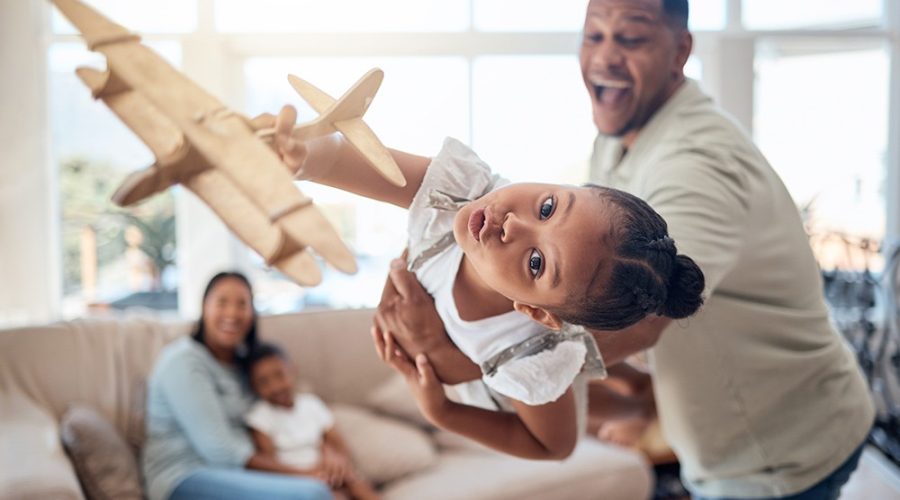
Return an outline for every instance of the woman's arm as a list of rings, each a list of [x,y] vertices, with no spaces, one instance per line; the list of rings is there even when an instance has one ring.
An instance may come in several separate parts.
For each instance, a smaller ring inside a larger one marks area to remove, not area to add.
[[[296,110],[291,106],[284,106],[275,121],[275,149],[285,164],[297,178],[331,186],[369,198],[394,204],[404,208],[408,208],[421,183],[430,162],[430,158],[393,150],[388,150],[408,183],[401,188],[386,181],[342,135],[338,133],[305,141],[298,141],[290,136],[296,121]]]
[[[424,416],[436,426],[460,434],[501,452],[528,459],[560,460],[569,456],[578,442],[574,396],[570,387],[557,401],[538,406],[531,406],[518,402],[512,403],[517,413],[497,412],[451,402],[445,396],[443,387],[425,355],[417,356],[415,364],[400,351],[392,347],[389,335],[387,341],[374,339],[380,355],[405,377]]]
[[[155,373],[151,383],[158,384],[162,397],[184,436],[201,458],[210,465],[242,467],[253,453],[253,445],[242,425],[235,425],[228,415],[225,403],[217,390],[213,375],[205,368],[203,360],[184,352],[171,359]]]

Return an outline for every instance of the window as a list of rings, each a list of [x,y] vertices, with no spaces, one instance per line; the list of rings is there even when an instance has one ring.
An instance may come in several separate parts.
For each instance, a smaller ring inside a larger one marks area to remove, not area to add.
[[[215,25],[221,32],[250,33],[368,32],[403,32],[460,31],[466,29],[468,22],[468,0],[382,0],[375,3],[355,0],[257,0],[215,0]],[[360,52],[366,51],[360,46]]]
[[[780,42],[763,40],[757,45],[754,133],[757,144],[780,175],[804,214],[821,265],[825,268],[860,268],[866,264],[862,259],[863,255],[846,254],[844,239],[878,242],[883,239],[885,228],[885,163],[887,148],[888,73],[889,63],[887,53],[879,43],[819,40]]]
[[[367,70],[377,66],[385,70],[385,81],[365,118],[386,145],[422,155],[435,155],[446,135],[468,143],[501,174],[515,180],[585,182],[594,131],[576,57],[587,0],[563,0],[556,2],[489,0],[388,0],[383,2],[290,0],[87,0],[102,12],[143,35],[148,44],[239,111],[249,115],[275,111],[286,102],[298,106],[301,122],[316,116],[288,86],[286,74],[298,74],[337,98]],[[884,11],[881,0],[692,0],[690,24],[697,43],[685,70],[750,127],[758,143],[808,217],[810,231],[879,240],[885,233],[885,159],[888,146],[889,52],[885,47],[892,33],[880,30]],[[79,64],[103,65],[102,57],[87,51],[57,12],[52,13],[48,81],[54,156],[60,167],[65,296],[69,314],[81,314],[88,304],[111,304],[130,294],[156,289],[186,289],[181,313],[194,316],[206,278],[197,263],[242,269],[252,276],[261,312],[286,312],[302,308],[371,306],[377,302],[389,262],[405,246],[406,211],[309,183],[297,185],[315,200],[358,256],[360,273],[347,277],[326,267],[322,286],[303,289],[271,270],[226,231],[196,231],[198,203],[172,203],[182,195],[177,188],[139,207],[134,214],[169,228],[178,211],[181,237],[181,273],[170,263],[175,239],[163,236],[160,253],[146,248],[147,228],[137,237],[131,219],[105,200],[126,173],[147,166],[153,159],[141,142],[102,105],[93,101],[72,70]],[[755,85],[730,85],[730,78],[748,82],[751,70],[755,75]],[[834,262],[821,250],[822,263]],[[209,258],[211,245],[222,250]],[[843,31],[857,28],[852,39]]]
[[[175,309],[177,282],[175,266],[175,212],[172,192],[165,192],[132,209],[120,209],[110,201],[111,195],[128,173],[149,166],[154,160],[150,151],[108,108],[92,99],[90,92],[75,74],[75,67],[86,66],[103,69],[106,63],[101,55],[87,51],[82,42],[61,42],[50,45],[48,56],[48,77],[53,157],[58,169],[60,193],[63,314],[67,317],[82,316],[90,309],[121,308],[139,306],[161,309]],[[148,42],[151,47],[176,66],[180,64],[181,50],[178,42]]]
[[[137,33],[146,34],[171,33],[189,33],[195,30],[197,25],[197,6],[195,0],[81,0],[114,21]],[[57,34],[69,35],[79,33],[57,9],[51,9],[52,31]]]
[[[877,26],[881,20],[883,0],[793,0],[789,1],[777,0],[746,0],[742,2],[744,24],[748,29],[765,30],[800,28],[838,29],[871,26]]]

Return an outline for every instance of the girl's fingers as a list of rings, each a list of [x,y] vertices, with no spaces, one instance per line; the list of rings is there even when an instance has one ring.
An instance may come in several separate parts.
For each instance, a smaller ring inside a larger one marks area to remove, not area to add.
[[[419,354],[416,358],[416,365],[420,379],[420,383],[425,387],[431,387],[436,385],[440,385],[440,383],[433,368],[425,354]]]
[[[379,357],[384,361],[386,361],[385,345],[384,344],[383,336],[380,330],[377,326],[372,326],[370,330],[377,353]]]
[[[285,105],[278,114],[275,125],[275,130],[276,138],[282,146],[290,137],[296,120],[297,114],[295,108],[290,105]]]

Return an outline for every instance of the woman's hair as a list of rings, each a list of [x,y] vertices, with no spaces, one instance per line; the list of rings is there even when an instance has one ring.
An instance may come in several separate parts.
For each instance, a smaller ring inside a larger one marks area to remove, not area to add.
[[[256,311],[252,304],[253,293],[251,284],[244,274],[234,271],[220,272],[211,278],[204,292],[201,304],[205,304],[206,300],[216,285],[223,280],[228,279],[235,279],[241,282],[247,289],[250,295],[251,301],[251,308],[253,308],[253,316],[250,328],[245,338],[243,348],[239,348],[235,353],[235,360],[240,366],[244,366],[250,353],[255,349],[258,343],[257,330],[257,316]],[[205,323],[204,313],[201,311],[201,316],[196,325],[192,335],[193,339],[202,344],[206,345],[205,340]]]
[[[644,201],[633,195],[616,189],[586,184],[613,208],[614,216],[609,240],[613,244],[611,268],[596,271],[609,277],[603,283],[595,277],[597,284],[590,287],[584,296],[572,296],[563,309],[551,310],[566,322],[598,330],[617,330],[631,326],[650,314],[656,314],[674,319],[683,319],[693,314],[702,306],[705,281],[702,271],[690,257],[678,254],[674,240],[669,237],[665,220]]]

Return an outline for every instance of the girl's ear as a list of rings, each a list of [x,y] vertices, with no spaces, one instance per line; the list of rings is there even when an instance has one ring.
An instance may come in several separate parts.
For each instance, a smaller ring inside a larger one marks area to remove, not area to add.
[[[561,330],[563,323],[561,319],[557,315],[542,308],[514,301],[513,304],[515,310],[526,315],[537,322],[552,330],[557,331]]]

